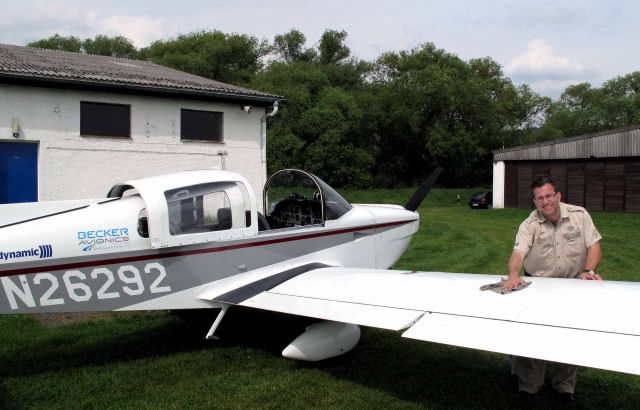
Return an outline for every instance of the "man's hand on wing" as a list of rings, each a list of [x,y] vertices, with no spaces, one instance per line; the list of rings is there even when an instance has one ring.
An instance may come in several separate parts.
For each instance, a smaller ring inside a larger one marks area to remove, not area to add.
[[[506,290],[511,290],[521,285],[524,285],[525,283],[524,281],[519,275],[515,276],[510,275],[506,281],[503,285],[503,289]]]
[[[520,276],[520,272],[523,265],[524,260],[524,256],[519,250],[514,250],[508,262],[508,266],[509,276],[507,280],[503,285],[503,289],[508,291],[513,289],[518,286],[525,284],[524,280]]]
[[[592,274],[587,272],[582,272],[581,274],[580,272],[579,278],[583,280],[603,280],[603,279],[599,274],[595,273]]]

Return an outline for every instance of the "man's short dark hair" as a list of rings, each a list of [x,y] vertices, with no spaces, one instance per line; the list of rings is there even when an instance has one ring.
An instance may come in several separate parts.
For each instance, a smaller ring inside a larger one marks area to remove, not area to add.
[[[534,189],[539,188],[546,184],[550,184],[554,189],[557,193],[557,190],[555,184],[555,183],[552,179],[544,177],[539,177],[534,179],[531,185],[531,193],[533,197],[533,193]]]

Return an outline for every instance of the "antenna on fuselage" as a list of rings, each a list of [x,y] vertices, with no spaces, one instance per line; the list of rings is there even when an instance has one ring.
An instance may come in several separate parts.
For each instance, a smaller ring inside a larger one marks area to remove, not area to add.
[[[437,167],[425,181],[418,189],[409,200],[404,207],[410,211],[414,211],[418,208],[429,192],[433,185],[434,185],[443,169],[442,167]]]

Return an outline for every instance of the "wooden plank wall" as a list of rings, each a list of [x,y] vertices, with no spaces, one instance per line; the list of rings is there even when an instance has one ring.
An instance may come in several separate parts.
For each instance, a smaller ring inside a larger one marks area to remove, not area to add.
[[[604,162],[605,193],[604,191],[604,209],[608,211],[617,212],[624,212],[625,196],[625,182],[624,178],[625,172],[625,163],[621,161]]]
[[[517,162],[505,162],[505,177],[504,206],[507,208],[517,208],[518,174],[518,167]]]
[[[634,159],[636,160],[627,162],[625,168],[625,180],[626,184],[625,195],[625,211],[630,212],[640,212],[640,159]]]
[[[530,207],[532,203],[530,191],[530,185],[533,178],[532,173],[532,166],[524,167],[518,166],[517,189],[517,208],[526,208]]]
[[[585,203],[584,207],[593,211],[604,211],[604,189],[605,183],[604,162],[587,162],[584,167],[585,169],[585,180],[588,184],[585,188]]]
[[[591,211],[634,212],[640,212],[640,157],[626,158],[553,161],[506,161],[505,166],[505,207],[534,208],[531,200],[530,185],[533,179],[539,177],[550,177],[555,181],[558,191],[562,193],[563,202],[583,206]]]

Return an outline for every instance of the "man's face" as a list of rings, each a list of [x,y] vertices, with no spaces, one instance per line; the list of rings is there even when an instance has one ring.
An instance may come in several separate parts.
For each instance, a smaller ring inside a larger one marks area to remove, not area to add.
[[[559,203],[561,199],[561,194],[554,189],[552,185],[547,183],[541,187],[533,189],[534,198],[533,200],[539,212],[548,219],[553,219],[557,220],[560,214]]]

